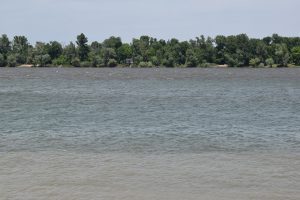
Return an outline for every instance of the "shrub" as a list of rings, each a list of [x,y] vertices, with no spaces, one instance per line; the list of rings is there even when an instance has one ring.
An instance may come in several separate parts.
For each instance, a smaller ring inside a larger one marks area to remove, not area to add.
[[[228,54],[225,54],[225,57],[226,65],[227,63],[229,67],[238,67],[239,65],[239,61],[236,59],[232,57]]]
[[[153,67],[153,66],[152,62],[140,62],[138,66],[138,67],[145,68]]]
[[[80,63],[80,66],[83,67],[91,67],[92,66],[90,62],[86,61],[84,61]]]
[[[251,58],[249,62],[250,66],[255,67],[257,67],[259,65],[260,61],[260,59],[258,58],[253,58],[252,60]]]
[[[17,64],[16,57],[15,55],[9,55],[7,58],[7,63],[9,67],[16,67]]]
[[[51,62],[51,58],[49,54],[45,54],[43,55],[36,55],[34,58],[34,65],[39,65],[37,66],[43,67],[50,63]]]
[[[104,64],[103,59],[99,56],[95,56],[91,58],[91,66],[94,67],[102,67]]]
[[[154,55],[151,59],[152,64],[155,66],[159,66],[160,64],[160,63],[159,59],[155,56]]]
[[[265,59],[267,60],[265,61],[267,66],[272,67],[273,67],[274,63],[274,62],[273,58],[267,58],[269,59]]]
[[[63,55],[61,55],[61,56],[57,58],[52,61],[52,64],[56,66],[67,65],[69,64],[66,57]]]
[[[76,67],[80,67],[80,62],[79,58],[75,57],[77,58],[74,58],[71,62],[72,66]]]
[[[26,63],[27,60],[26,55],[17,53],[16,55],[15,53],[16,61],[17,63],[22,64]]]
[[[205,68],[207,68],[211,66],[211,64],[206,62],[203,63],[202,64],[201,62],[200,67]]]
[[[168,67],[175,67],[175,61],[173,57],[171,55],[170,57],[163,59],[162,64],[163,62],[163,66]]]
[[[198,63],[199,63],[198,60],[198,59],[194,51],[190,49],[189,48],[186,52],[186,67],[197,67]]]
[[[109,59],[108,64],[109,67],[116,67],[118,63],[117,62],[115,59]]]

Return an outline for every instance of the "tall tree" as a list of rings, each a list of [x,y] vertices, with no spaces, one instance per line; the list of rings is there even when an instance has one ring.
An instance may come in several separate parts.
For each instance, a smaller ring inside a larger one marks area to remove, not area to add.
[[[6,34],[3,34],[0,38],[0,52],[4,57],[5,60],[7,54],[11,51],[11,41],[10,43],[9,39]]]
[[[288,49],[286,44],[276,44],[275,53],[277,61],[278,65],[282,67],[287,67],[288,63],[289,63],[290,57]]]
[[[111,48],[104,48],[103,51],[103,57],[105,66],[108,66],[109,62],[109,61],[114,60],[116,61],[117,57],[117,55],[115,49]]]
[[[48,53],[48,48],[47,44],[46,44],[42,42],[37,42],[34,49],[33,56],[33,64],[36,66],[44,67],[45,66],[51,62],[51,58],[49,54]]]
[[[63,50],[62,46],[59,42],[55,41],[52,41],[48,44],[47,45],[47,49],[48,53],[50,56],[52,60],[58,58],[61,54],[62,56]]]
[[[122,45],[119,49],[118,47],[117,54],[117,55],[119,62],[123,62],[127,59],[132,58],[132,49],[129,44],[122,44]]]
[[[13,40],[13,51],[16,56],[17,63],[23,64],[26,63],[28,55],[28,51],[29,45],[27,38],[24,36],[15,36]]]
[[[192,49],[188,49],[186,53],[186,66],[189,67],[197,67],[198,63],[198,58],[197,58],[195,53]]]
[[[77,54],[75,44],[71,42],[63,49],[63,54],[66,58],[69,63],[70,65],[72,61],[72,60],[76,58]]]
[[[296,65],[300,66],[300,46],[295,46],[297,47],[293,47],[291,51],[292,51],[292,56],[293,60]]]
[[[78,46],[78,54],[81,61],[86,61],[88,59],[88,55],[90,51],[88,44],[87,46],[88,39],[82,32],[81,34],[77,36],[77,40],[76,43]]]

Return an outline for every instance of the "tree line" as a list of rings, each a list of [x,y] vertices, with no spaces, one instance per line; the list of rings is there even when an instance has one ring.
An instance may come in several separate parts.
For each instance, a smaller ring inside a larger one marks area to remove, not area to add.
[[[121,66],[144,67],[206,67],[218,65],[227,65],[230,67],[243,67],[247,66],[260,67],[284,67],[300,65],[300,37],[283,37],[276,34],[262,39],[250,38],[245,34],[226,36],[219,35],[214,38],[201,36],[187,41],[180,41],[174,38],[169,40],[158,39],[147,36],[142,36],[138,39],[133,39],[131,43],[123,43],[120,37],[110,37],[102,42],[94,41],[89,43],[88,39],[83,33],[78,35],[75,43],[71,42],[67,45],[63,45],[55,40],[48,43],[38,42],[34,45],[30,44],[25,36],[15,36],[11,42],[5,33],[0,38],[0,67],[8,66],[13,67],[24,64],[40,67],[49,66],[99,67],[112,67]]]

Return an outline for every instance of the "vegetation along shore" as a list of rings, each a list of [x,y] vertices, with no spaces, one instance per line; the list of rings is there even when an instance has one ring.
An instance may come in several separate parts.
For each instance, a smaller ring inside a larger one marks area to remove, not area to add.
[[[258,67],[291,67],[300,65],[300,37],[283,37],[276,34],[262,39],[250,38],[245,34],[226,36],[219,35],[214,38],[201,36],[187,41],[180,41],[176,39],[165,40],[153,38],[148,36],[142,36],[138,39],[133,39],[131,43],[123,43],[120,37],[111,37],[101,42],[95,41],[89,42],[87,37],[83,33],[78,35],[75,43],[71,42],[67,45],[63,45],[55,40],[48,43],[38,42],[34,45],[30,44],[25,36],[15,36],[11,41],[5,33],[0,38],[0,67],[17,67],[15,66],[28,67],[63,66],[84,67],[115,67],[117,66],[126,67],[208,67],[213,66],[228,67],[243,67],[247,66]]]

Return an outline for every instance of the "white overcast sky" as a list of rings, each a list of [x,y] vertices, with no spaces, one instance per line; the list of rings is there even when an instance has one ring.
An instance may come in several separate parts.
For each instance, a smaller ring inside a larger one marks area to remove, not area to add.
[[[220,34],[227,35],[245,33],[252,37],[262,37],[276,33],[287,36],[300,36],[300,0],[0,0],[0,34],[6,33],[11,39],[14,35],[26,35],[31,42],[56,40],[65,43],[70,41],[74,41],[77,35],[82,32],[86,34],[90,41],[102,41],[112,35],[121,37],[123,41],[130,42],[132,38],[144,35],[165,39],[176,38],[183,40],[191,39],[202,34],[209,36],[215,36]]]

